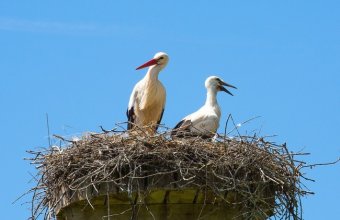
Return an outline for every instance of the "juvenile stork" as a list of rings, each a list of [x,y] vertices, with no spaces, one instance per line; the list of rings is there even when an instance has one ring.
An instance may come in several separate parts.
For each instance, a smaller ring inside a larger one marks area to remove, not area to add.
[[[153,133],[156,131],[161,121],[163,115],[166,99],[166,92],[164,87],[158,79],[158,75],[161,70],[168,64],[169,58],[167,54],[163,52],[158,52],[152,59],[140,66],[136,68],[136,70],[143,69],[141,68],[149,67],[145,77],[136,84],[131,94],[126,114],[127,114],[128,121],[127,130],[133,129],[135,125],[140,126],[151,126],[150,132]]]
[[[171,135],[181,137],[188,135],[189,136],[200,136],[203,138],[210,138],[214,136],[218,128],[221,114],[220,108],[218,104],[216,96],[218,91],[223,91],[231,95],[234,95],[223,86],[231,87],[236,89],[236,87],[224,82],[222,79],[216,76],[211,76],[206,79],[205,84],[207,91],[207,95],[205,104],[197,111],[183,118],[174,128]]]

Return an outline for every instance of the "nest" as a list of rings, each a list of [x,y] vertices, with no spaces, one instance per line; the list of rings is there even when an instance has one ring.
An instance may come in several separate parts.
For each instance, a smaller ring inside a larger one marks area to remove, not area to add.
[[[274,216],[279,219],[301,219],[300,197],[309,193],[301,183],[302,171],[305,162],[295,160],[295,155],[303,155],[303,153],[296,154],[289,152],[285,144],[278,145],[256,136],[241,136],[231,139],[225,136],[220,136],[213,140],[194,137],[171,139],[168,132],[152,135],[143,135],[143,129],[136,128],[133,132],[104,131],[103,133],[89,134],[85,135],[79,140],[71,141],[57,136],[61,142],[69,143],[65,147],[51,147],[37,151],[29,151],[32,156],[31,161],[38,168],[37,185],[29,192],[33,193],[31,218],[35,219],[42,214],[45,219],[54,219],[56,210],[63,199],[71,200],[75,193],[98,186],[103,183],[110,183],[115,185],[123,192],[146,192],[154,188],[195,188],[212,192],[218,198],[225,199],[226,192],[236,192],[240,199],[238,203],[242,206],[241,214],[249,218],[254,215]],[[166,176],[172,176],[172,181],[157,181]],[[141,181],[148,179],[148,184],[144,185]],[[92,200],[88,199],[89,205]]]

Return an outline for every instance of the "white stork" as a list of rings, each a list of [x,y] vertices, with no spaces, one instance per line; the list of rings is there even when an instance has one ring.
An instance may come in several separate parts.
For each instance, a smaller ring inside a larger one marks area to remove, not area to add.
[[[155,54],[154,58],[135,69],[138,70],[143,68],[149,67],[145,77],[136,84],[131,94],[129,102],[127,111],[128,123],[127,128],[128,130],[132,129],[135,125],[142,126],[148,125],[152,126],[152,132],[156,131],[161,121],[163,115],[166,99],[166,92],[164,87],[158,79],[158,75],[161,70],[168,64],[169,58],[167,54],[163,52],[159,52]]]
[[[214,136],[218,128],[221,114],[220,108],[218,104],[216,96],[218,91],[223,91],[231,95],[234,95],[223,86],[227,86],[236,89],[236,87],[226,83],[223,80],[216,76],[211,76],[206,79],[205,84],[207,91],[207,95],[205,104],[197,111],[185,117],[176,125],[171,134],[174,136],[182,137],[186,134],[195,136],[198,135],[204,138],[209,138]]]

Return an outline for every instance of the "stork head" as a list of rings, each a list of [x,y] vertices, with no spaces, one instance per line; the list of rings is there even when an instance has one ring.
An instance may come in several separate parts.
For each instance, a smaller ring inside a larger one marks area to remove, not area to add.
[[[163,52],[157,52],[153,58],[142,65],[136,68],[136,70],[138,70],[147,67],[155,65],[156,66],[161,69],[163,69],[167,64],[169,60],[169,58],[167,54]]]
[[[233,95],[230,91],[225,88],[224,86],[233,88],[237,89],[236,87],[225,82],[220,78],[216,76],[211,76],[207,78],[205,82],[205,87],[208,89],[213,89],[215,91],[223,91],[231,95]]]

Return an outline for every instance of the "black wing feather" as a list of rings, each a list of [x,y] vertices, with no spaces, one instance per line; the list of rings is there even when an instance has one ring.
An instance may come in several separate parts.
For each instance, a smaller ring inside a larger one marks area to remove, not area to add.
[[[204,134],[196,133],[190,131],[190,127],[192,124],[191,120],[181,120],[173,129],[171,132],[171,136],[174,136],[179,138],[192,137],[199,137],[203,139],[208,139],[213,137],[213,135],[208,135]]]
[[[171,136],[183,137],[183,135],[179,135],[176,133],[181,132],[183,133],[183,131],[190,131],[189,126],[191,123],[191,121],[189,120],[183,120],[185,119],[182,120],[175,126],[171,132]],[[185,129],[180,129],[182,125],[186,125],[187,123],[187,127],[183,128]]]
[[[129,109],[127,109],[126,114],[128,119],[127,130],[131,130],[134,127],[135,119],[134,107],[133,106]]]
[[[159,119],[156,125],[155,130],[156,132],[158,128],[162,119],[164,111],[164,108],[163,108]]]
[[[180,128],[180,127],[185,121],[186,120],[182,120],[172,129],[176,129]]]

